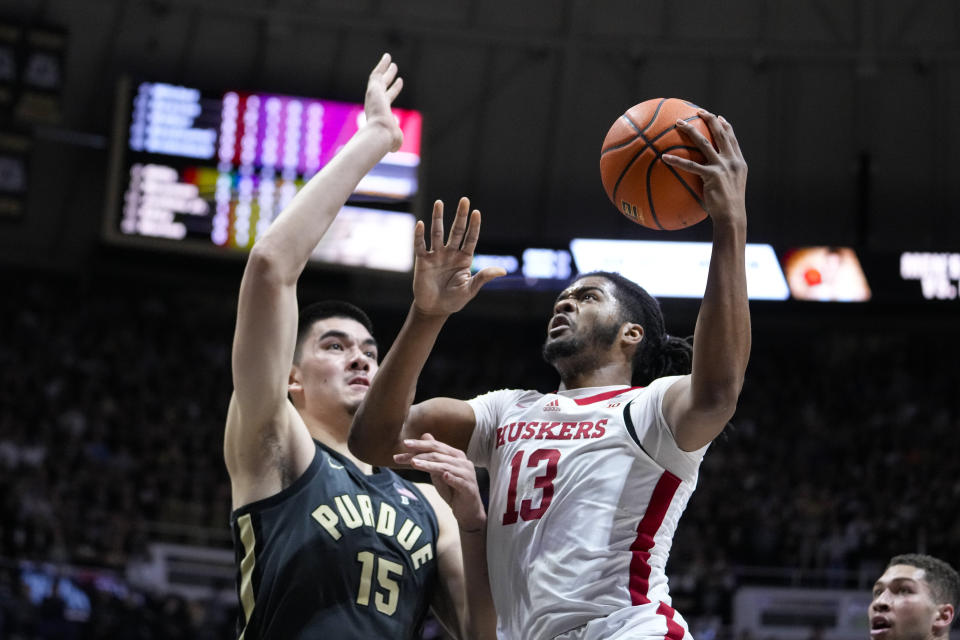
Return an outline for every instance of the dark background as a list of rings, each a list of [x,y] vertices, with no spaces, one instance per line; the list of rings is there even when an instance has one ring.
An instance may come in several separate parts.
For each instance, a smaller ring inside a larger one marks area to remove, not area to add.
[[[957,150],[960,136],[960,4],[949,0],[590,2],[583,0],[479,1],[151,0],[1,0],[0,39],[24,53],[27,32],[60,33],[60,84],[45,90],[0,76],[0,152],[23,161],[28,181],[4,195],[0,228],[0,454],[0,637],[67,637],[63,628],[39,629],[18,597],[21,562],[34,559],[122,573],[154,541],[176,541],[225,547],[229,490],[221,455],[223,418],[229,391],[229,348],[242,261],[114,246],[102,241],[117,79],[125,74],[213,90],[231,88],[360,101],[368,72],[384,50],[393,53],[407,85],[396,105],[424,112],[421,218],[434,197],[451,203],[465,193],[485,213],[481,247],[562,246],[572,237],[709,240],[710,222],[667,235],[632,225],[609,204],[598,179],[599,144],[616,116],[647,97],[683,96],[731,120],[750,167],[748,194],[749,240],[776,246],[850,245],[866,256],[893,256],[878,272],[893,274],[899,251],[959,251]],[[934,303],[898,296],[857,305],[754,301],[754,349],[738,415],[707,456],[698,488],[679,527],[669,570],[676,606],[696,627],[730,637],[732,593],[748,584],[868,589],[890,554],[920,550],[960,562],[956,433],[959,426],[958,301]],[[420,394],[464,397],[502,386],[554,388],[557,380],[537,355],[553,293],[490,290],[450,321],[421,380]],[[114,637],[131,620],[181,620],[135,636],[225,637],[232,611],[223,606],[144,600],[137,605],[104,597],[76,637]],[[336,295],[370,309],[384,348],[394,338],[410,299],[409,278],[310,267],[300,282],[301,301]],[[663,300],[670,333],[692,334],[697,302]],[[23,109],[28,95],[45,109]]]
[[[449,202],[466,193],[485,214],[484,239],[492,244],[530,239],[563,242],[572,236],[648,238],[657,233],[637,228],[610,208],[599,181],[598,150],[609,125],[629,106],[653,96],[682,96],[720,113],[733,123],[750,167],[750,241],[790,246],[809,244],[851,245],[877,250],[954,250],[959,228],[954,153],[960,141],[960,6],[947,0],[810,2],[736,1],[647,2],[552,0],[505,2],[241,0],[4,0],[0,16],[21,27],[52,25],[66,29],[60,122],[32,129],[30,198],[23,219],[3,225],[0,244],[5,259],[38,266],[71,269],[102,256],[99,242],[116,79],[121,72],[209,89],[238,88],[360,101],[367,75],[383,50],[394,54],[407,84],[397,104],[425,112],[423,194]],[[685,234],[704,239],[710,230],[703,224]]]

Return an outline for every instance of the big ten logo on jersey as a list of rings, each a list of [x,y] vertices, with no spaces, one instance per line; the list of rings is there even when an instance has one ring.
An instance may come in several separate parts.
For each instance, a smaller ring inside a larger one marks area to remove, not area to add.
[[[321,504],[310,514],[329,535],[332,540],[338,541],[342,538],[344,530],[355,530],[361,528],[373,529],[379,535],[395,539],[409,554],[414,567],[418,569],[434,557],[432,542],[428,539],[418,546],[423,533],[423,529],[408,517],[397,528],[397,511],[394,506],[384,501],[379,501],[376,505],[368,494],[343,494],[334,498],[332,507],[327,504]]]
[[[509,442],[532,439],[539,440],[574,440],[599,438],[605,435],[608,418],[595,421],[542,421],[516,422],[497,428],[496,433],[496,449]]]

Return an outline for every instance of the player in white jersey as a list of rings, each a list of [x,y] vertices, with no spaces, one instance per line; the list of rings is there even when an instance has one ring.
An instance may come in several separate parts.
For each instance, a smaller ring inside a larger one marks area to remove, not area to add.
[[[552,638],[591,619],[603,619],[629,607],[631,620],[644,616],[667,633],[669,623],[682,624],[671,608],[664,568],[676,525],[695,484],[703,450],[685,453],[675,445],[660,411],[663,394],[676,377],[664,377],[644,389],[619,386],[566,390],[548,394],[529,391],[496,391],[470,401],[478,418],[467,456],[476,464],[489,467],[491,477],[489,518],[500,520],[488,529],[488,551],[488,568],[496,600],[512,603],[504,608],[498,624],[508,638]],[[516,582],[517,567],[524,567],[522,580]]]
[[[578,277],[557,299],[547,330],[543,356],[561,375],[559,391],[547,395],[532,391],[501,390],[467,401],[439,397],[412,405],[418,376],[447,317],[461,308],[499,271],[491,267],[471,276],[469,269],[479,234],[480,214],[463,198],[445,244],[441,202],[434,205],[430,250],[426,246],[423,224],[418,222],[415,241],[414,304],[352,424],[349,442],[352,452],[372,464],[406,464],[435,473],[444,470],[431,441],[418,438],[425,431],[462,450],[477,464],[489,467],[491,479],[487,556],[498,621],[498,637],[512,640],[654,638],[681,639],[689,636],[687,625],[671,605],[664,568],[677,522],[696,484],[699,464],[707,447],[733,416],[751,348],[744,258],[746,227],[745,200],[746,166],[730,124],[702,110],[717,148],[691,127],[679,121],[677,125],[704,154],[705,164],[665,155],[664,162],[703,177],[705,208],[713,221],[713,251],[692,345],[666,335],[658,303],[639,286],[616,274],[601,272]]]

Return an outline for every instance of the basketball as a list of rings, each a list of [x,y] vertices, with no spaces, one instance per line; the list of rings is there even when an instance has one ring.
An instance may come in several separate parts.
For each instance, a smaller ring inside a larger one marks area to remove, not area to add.
[[[704,164],[705,158],[693,142],[676,128],[676,120],[682,119],[692,124],[713,144],[713,139],[706,124],[697,113],[699,107],[687,101],[674,98],[655,98],[639,103],[628,110],[612,124],[603,142],[600,159],[601,180],[608,196],[621,213],[633,222],[657,230],[675,230],[685,228],[702,221],[707,215],[703,205],[702,181],[699,176],[668,165],[660,159],[665,152]]]

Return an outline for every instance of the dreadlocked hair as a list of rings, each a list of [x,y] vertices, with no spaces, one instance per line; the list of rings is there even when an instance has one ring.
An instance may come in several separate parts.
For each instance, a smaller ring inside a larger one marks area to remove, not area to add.
[[[683,375],[691,373],[692,359],[692,338],[682,338],[668,335],[665,329],[664,318],[658,301],[639,285],[615,272],[596,271],[578,276],[578,280],[589,276],[605,278],[614,285],[614,292],[619,304],[621,321],[638,323],[644,328],[644,337],[633,356],[632,377],[632,384],[636,386],[646,386],[655,379],[671,375]]]

